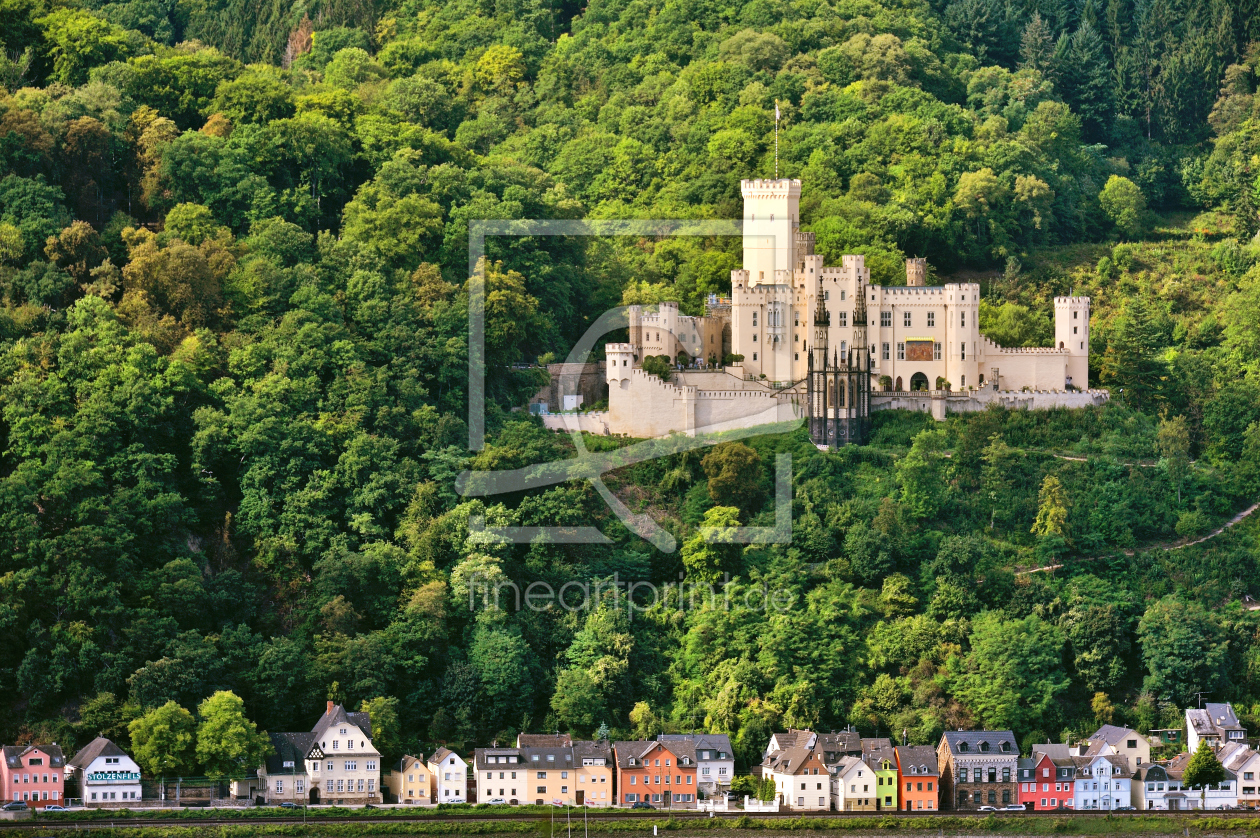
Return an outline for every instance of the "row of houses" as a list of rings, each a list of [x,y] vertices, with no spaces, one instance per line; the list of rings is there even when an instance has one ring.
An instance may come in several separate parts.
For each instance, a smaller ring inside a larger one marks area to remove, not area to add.
[[[1029,756],[1022,756],[1012,731],[947,731],[934,749],[924,746],[894,746],[887,738],[863,738],[853,731],[826,734],[796,729],[772,735],[757,774],[773,781],[778,805],[801,811],[973,811],[1008,808],[1031,810],[1158,810],[1260,808],[1260,753],[1247,745],[1246,734],[1231,705],[1208,703],[1202,708],[1185,711],[1189,751],[1167,761],[1152,762],[1150,739],[1131,729],[1105,724],[1087,739],[1077,743],[1034,745]],[[1183,773],[1200,741],[1208,741],[1224,769],[1225,780],[1202,789],[1186,789]]]
[[[63,805],[67,796],[67,789],[90,805],[124,804],[141,799],[140,768],[124,751],[106,738],[98,737],[81,749],[68,762],[57,743],[2,747],[3,759],[0,763],[0,796],[6,801],[23,801],[33,808],[41,808],[50,804]]]
[[[647,804],[662,808],[695,808],[702,795],[715,795],[728,788],[734,776],[734,754],[728,736],[721,734],[661,734],[653,740],[595,741],[573,740],[570,735],[558,734],[521,734],[513,747],[476,748],[474,755],[476,797],[479,802],[603,806]]]
[[[1246,733],[1230,704],[1209,704],[1186,712],[1187,746],[1209,742],[1225,770],[1225,780],[1205,789],[1186,789],[1183,776],[1191,753],[1153,763],[1150,739],[1128,728],[1106,724],[1081,743],[1033,745],[1028,756],[1021,755],[1012,731],[947,731],[936,746],[894,746],[888,738],[863,738],[853,730],[827,733],[795,729],[772,734],[754,776],[771,783],[778,806],[801,811],[969,811],[1015,807],[1036,810],[1151,810],[1260,808],[1260,753],[1247,744]],[[357,805],[386,802],[420,804],[476,802],[602,806],[647,804],[660,808],[696,808],[699,799],[728,793],[736,770],[730,739],[724,734],[662,734],[651,740],[582,741],[565,734],[520,734],[513,745],[475,749],[471,766],[457,753],[441,747],[428,757],[407,755],[385,771],[373,741],[370,714],[349,711],[331,701],[311,731],[269,734],[273,752],[253,776],[232,782],[232,795],[261,802]],[[79,796],[86,806],[128,806],[142,800],[140,766],[113,742],[97,737],[67,762],[57,745],[4,746],[0,769],[0,797],[40,808]]]

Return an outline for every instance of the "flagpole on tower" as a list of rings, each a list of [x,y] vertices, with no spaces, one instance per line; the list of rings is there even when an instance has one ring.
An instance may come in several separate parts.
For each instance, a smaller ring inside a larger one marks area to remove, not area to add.
[[[778,103],[776,98],[775,103],[775,179],[777,180],[779,176],[779,129],[780,111]]]

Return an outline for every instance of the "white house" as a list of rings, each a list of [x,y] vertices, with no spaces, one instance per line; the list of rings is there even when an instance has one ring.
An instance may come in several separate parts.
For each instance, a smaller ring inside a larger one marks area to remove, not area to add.
[[[434,803],[467,803],[467,763],[457,754],[442,746],[436,750],[428,760],[427,767],[433,779],[433,795],[432,799]]]
[[[1233,745],[1224,745],[1217,754],[1218,760],[1222,761],[1225,772],[1225,780],[1218,784],[1210,785],[1205,789],[1190,786],[1185,783],[1183,775],[1192,757],[1192,753],[1182,753],[1168,763],[1168,775],[1181,778],[1185,797],[1185,808],[1194,809],[1218,809],[1235,808],[1238,804],[1238,778],[1225,763],[1230,762],[1229,756],[1241,743]]]
[[[1231,773],[1236,777],[1238,789],[1237,805],[1243,808],[1253,809],[1260,808],[1260,782],[1256,780],[1260,775],[1260,752],[1241,744],[1227,745],[1218,756],[1227,772]]]
[[[74,756],[67,764],[67,772],[78,781],[84,805],[88,807],[115,806],[125,806],[141,799],[141,770],[137,763],[112,741],[103,737],[97,737]]]
[[[833,805],[836,811],[875,811],[877,807],[878,793],[876,786],[876,775],[861,757],[851,755],[840,758],[832,767],[831,789]]]
[[[1228,742],[1246,742],[1246,732],[1230,703],[1217,703],[1207,702],[1202,709],[1189,709],[1185,711],[1187,734],[1187,752],[1192,754],[1196,751],[1201,740],[1207,740],[1215,749]]]
[[[1143,766],[1133,780],[1131,788],[1131,805],[1138,810],[1165,811],[1177,811],[1189,808],[1186,803],[1187,793],[1182,789],[1180,772],[1171,772],[1160,764],[1149,764]]]
[[[1088,810],[1111,810],[1132,805],[1132,773],[1128,767],[1128,759],[1122,755],[1110,754],[1074,758],[1077,768],[1074,789],[1074,807],[1077,811]]]

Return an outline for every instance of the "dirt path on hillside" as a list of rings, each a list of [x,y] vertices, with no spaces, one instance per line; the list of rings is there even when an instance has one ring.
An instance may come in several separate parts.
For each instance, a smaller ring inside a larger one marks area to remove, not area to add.
[[[1124,555],[1129,556],[1158,549],[1176,550],[1203,543],[1220,535],[1229,529],[1245,520],[1260,508],[1260,503],[1256,503],[1236,515],[1223,525],[1206,535],[1196,539],[1171,545],[1165,544],[1156,544],[1137,550],[1126,550],[1122,551]],[[1065,565],[1061,563],[1016,572],[1016,575],[1026,575],[1039,572],[1047,572],[1061,568]],[[1114,553],[1107,556],[1097,556],[1082,558],[1077,563],[1095,561],[1102,558],[1114,557]]]

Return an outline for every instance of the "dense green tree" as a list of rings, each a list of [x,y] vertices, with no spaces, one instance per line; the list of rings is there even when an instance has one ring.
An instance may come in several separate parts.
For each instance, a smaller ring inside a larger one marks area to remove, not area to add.
[[[999,612],[986,612],[974,621],[971,639],[971,651],[965,658],[954,657],[950,665],[952,690],[987,729],[1017,728],[1023,729],[1050,719],[1058,699],[1071,683],[1062,668],[1063,635],[1053,626],[1032,615],[1020,620],[1006,620]]]
[[[1187,603],[1169,595],[1152,604],[1142,616],[1137,632],[1147,673],[1143,687],[1163,700],[1171,700],[1183,705],[1189,703],[1197,692],[1212,692],[1222,681],[1224,664],[1227,659],[1228,644],[1212,617],[1198,603]]]
[[[133,757],[150,776],[165,777],[191,774],[194,769],[197,744],[197,724],[192,714],[171,700],[160,707],[151,710],[129,723],[129,729]]]
[[[266,733],[257,731],[256,724],[245,717],[243,701],[231,691],[217,691],[198,706],[196,757],[208,777],[233,777],[242,775],[261,765],[271,749]]]

